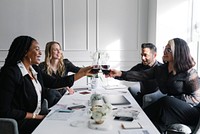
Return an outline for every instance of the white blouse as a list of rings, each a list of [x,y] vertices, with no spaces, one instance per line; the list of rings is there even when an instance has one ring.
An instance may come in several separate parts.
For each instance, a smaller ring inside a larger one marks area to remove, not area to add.
[[[41,110],[41,93],[42,89],[41,85],[38,80],[37,77],[37,72],[32,68],[34,67],[30,66],[31,70],[30,70],[32,73],[35,79],[32,79],[32,82],[35,88],[35,90],[37,94],[38,102],[37,101],[37,106],[34,112],[35,114],[39,114],[39,113]],[[23,77],[24,76],[28,74],[28,72],[23,63],[21,62],[17,64],[22,73]]]

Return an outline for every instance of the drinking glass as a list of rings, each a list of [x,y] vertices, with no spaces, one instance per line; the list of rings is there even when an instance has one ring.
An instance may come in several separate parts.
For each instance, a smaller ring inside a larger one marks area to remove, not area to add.
[[[110,72],[110,65],[101,65],[101,69],[104,75],[108,75]]]
[[[92,74],[97,74],[99,72],[100,68],[100,66],[98,65],[93,65],[93,67],[91,71]]]

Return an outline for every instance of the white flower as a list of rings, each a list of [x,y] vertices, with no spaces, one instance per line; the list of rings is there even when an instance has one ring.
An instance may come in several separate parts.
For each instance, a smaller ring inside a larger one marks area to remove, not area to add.
[[[102,105],[104,102],[103,103],[103,98],[101,94],[99,94],[95,93],[91,95],[90,100],[91,106],[93,106],[97,105],[102,106]]]
[[[95,108],[95,105],[92,109],[92,117],[95,121],[99,121],[106,118],[106,116],[110,113],[112,105],[111,107],[111,104],[105,103],[101,106],[96,106]]]
[[[95,93],[91,95],[90,99],[92,106],[91,110],[91,114],[92,118],[96,121],[99,121],[106,118],[106,115],[108,115],[108,112],[109,114],[112,108],[112,105],[109,103],[104,103],[103,100],[103,96],[100,94]]]
[[[102,105],[101,109],[102,113],[106,114],[110,112],[112,108],[112,105],[109,103],[104,103],[106,104]]]
[[[102,99],[102,95],[100,94],[95,94],[97,93],[93,94],[92,94],[90,98],[90,100],[91,102],[97,100],[101,100]]]
[[[102,112],[97,110],[98,111],[92,111],[92,117],[95,121],[99,121],[102,120],[102,119],[105,115],[104,116]]]

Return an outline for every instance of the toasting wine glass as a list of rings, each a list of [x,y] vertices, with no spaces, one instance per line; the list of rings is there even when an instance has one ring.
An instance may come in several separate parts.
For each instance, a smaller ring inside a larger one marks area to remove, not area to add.
[[[93,74],[97,74],[99,72],[100,68],[100,66],[98,65],[93,65],[93,69],[92,67],[91,72]]]
[[[110,72],[110,65],[101,65],[101,69],[104,75],[108,75]]]

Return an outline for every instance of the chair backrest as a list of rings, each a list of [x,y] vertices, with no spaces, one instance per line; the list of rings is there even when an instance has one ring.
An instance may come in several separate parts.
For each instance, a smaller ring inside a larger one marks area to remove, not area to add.
[[[18,130],[18,126],[16,120],[9,118],[0,118],[0,134],[19,134]]]
[[[200,117],[198,123],[193,132],[193,134],[200,134]]]

